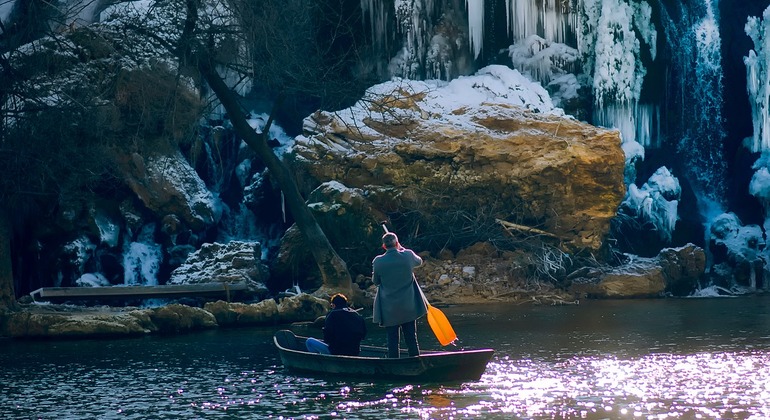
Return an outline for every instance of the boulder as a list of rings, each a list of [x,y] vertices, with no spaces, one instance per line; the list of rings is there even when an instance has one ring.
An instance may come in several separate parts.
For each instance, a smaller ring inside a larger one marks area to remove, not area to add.
[[[272,299],[267,299],[257,303],[248,304],[240,303],[233,303],[221,301],[207,303],[203,308],[213,314],[220,326],[273,325],[283,323],[301,322],[312,321],[325,314],[331,309],[328,301],[304,293],[284,298],[278,303]]]
[[[216,319],[213,314],[203,309],[179,304],[171,304],[162,307],[151,309],[148,314],[151,321],[157,328],[157,332],[162,333],[177,333],[193,331],[214,328],[218,326]]]
[[[744,225],[735,213],[724,213],[714,218],[709,230],[709,248],[713,263],[709,276],[714,285],[734,290],[768,289],[768,283],[765,278],[767,269],[766,262],[767,258],[766,243],[764,229],[757,225]]]
[[[123,173],[126,182],[146,207],[158,215],[159,220],[168,215],[177,215],[194,230],[199,231],[212,224],[218,220],[219,214],[215,209],[213,196],[202,180],[180,152],[176,152],[168,155],[144,156],[135,153],[120,160],[119,168]]]
[[[331,181],[322,184],[308,196],[308,205],[322,229],[340,257],[344,260],[353,277],[360,275],[371,275],[371,262],[375,255],[381,250],[382,222],[386,217],[384,213],[372,207],[363,190],[354,188],[349,188],[336,181]],[[271,285],[280,290],[287,289],[297,282],[302,290],[322,287],[320,273],[300,231],[294,225],[287,230],[282,239],[278,255],[272,266],[272,273]]]
[[[703,249],[691,243],[678,248],[668,248],[661,250],[658,256],[659,261],[666,279],[666,290],[674,296],[685,296],[691,294],[698,286],[705,273],[706,263],[706,255]]]
[[[305,134],[298,137],[287,162],[293,167],[301,187],[310,191],[323,182],[337,181],[348,187],[360,189],[373,207],[388,214],[408,215],[410,231],[428,232],[437,235],[462,228],[458,224],[473,218],[484,224],[499,218],[524,228],[514,233],[526,236],[538,236],[525,228],[532,227],[550,237],[566,251],[601,250],[610,228],[610,222],[625,194],[623,175],[625,162],[618,131],[598,128],[564,116],[546,104],[534,105],[511,100],[521,97],[522,87],[510,82],[518,73],[493,66],[475,75],[446,85],[430,82],[390,83],[373,87],[356,107],[332,113],[318,111],[304,121]],[[455,97],[448,101],[455,83],[473,85],[476,90],[467,94],[477,102]]]
[[[128,336],[156,333],[181,333],[218,327],[213,314],[202,309],[178,304],[173,304],[163,307],[148,309],[130,309],[103,307],[99,308],[87,308],[64,305],[49,305],[43,308],[31,306],[24,310],[8,313],[3,326],[0,326],[0,331],[5,335],[16,338],[36,338],[40,337],[57,338]]]
[[[280,323],[287,323],[309,321],[313,321],[319,317],[326,314],[330,309],[330,304],[328,300],[323,299],[304,293],[284,298],[278,303],[278,319]]]
[[[699,280],[704,276],[706,261],[704,249],[688,243],[684,247],[663,249],[656,258],[649,258],[627,255],[627,261],[619,266],[604,270],[585,268],[569,275],[570,282],[569,291],[579,297],[604,298],[629,298],[658,297],[666,293],[677,296],[686,296],[691,294],[697,289]]]
[[[278,305],[274,299],[267,299],[260,302],[251,304],[224,302],[226,301],[209,302],[204,305],[204,309],[212,313],[220,326],[237,326],[260,325],[273,325],[278,323]]]
[[[25,338],[69,338],[131,336],[151,334],[178,334],[220,327],[276,325],[282,323],[305,322],[313,321],[326,314],[331,309],[328,300],[318,298],[308,294],[301,294],[285,298],[279,304],[271,298],[254,304],[232,303],[221,301],[207,303],[204,308],[193,307],[180,304],[171,304],[163,307],[143,309],[104,307],[80,307],[69,305],[23,305],[18,311],[0,311],[0,337]]]
[[[192,284],[216,282],[231,283],[247,283],[250,295],[258,299],[265,297],[269,293],[266,285],[269,275],[269,269],[261,260],[261,245],[257,242],[232,241],[226,244],[214,243],[203,244],[200,249],[190,254],[184,263],[172,272],[168,284]]]
[[[575,294],[591,298],[637,298],[660,297],[666,288],[666,281],[661,268],[653,259],[644,259],[627,266],[604,273],[597,283],[581,283],[574,280],[570,290]]]

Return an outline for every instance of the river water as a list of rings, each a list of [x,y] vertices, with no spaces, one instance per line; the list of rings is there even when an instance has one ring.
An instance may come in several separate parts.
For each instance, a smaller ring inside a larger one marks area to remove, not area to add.
[[[578,305],[540,307],[501,305],[452,306],[443,308],[460,338],[460,348],[492,347],[497,351],[480,381],[449,384],[394,383],[294,376],[283,369],[270,337],[280,327],[219,330],[179,336],[104,340],[30,341],[0,340],[0,419],[152,419],[244,418],[259,419],[600,419],[755,419],[770,418],[770,297],[745,297],[737,298],[585,301]],[[435,349],[439,346],[423,319],[418,326],[422,349]],[[382,329],[372,325],[365,344],[383,345],[386,340]]]

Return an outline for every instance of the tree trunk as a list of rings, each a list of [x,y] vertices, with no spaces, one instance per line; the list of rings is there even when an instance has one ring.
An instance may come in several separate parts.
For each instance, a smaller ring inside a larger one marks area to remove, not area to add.
[[[16,309],[17,305],[15,297],[14,286],[14,282],[12,268],[11,245],[11,235],[12,237],[11,226],[7,214],[4,210],[0,209],[0,311],[11,309]]]
[[[274,153],[267,142],[267,134],[273,119],[272,115],[261,133],[257,133],[248,123],[234,93],[225,83],[209,59],[198,54],[196,58],[199,70],[225,109],[237,133],[262,160],[283,191],[287,206],[312,253],[320,271],[325,289],[336,291],[351,293],[352,280],[345,262],[337,254],[306,204],[289,169]]]

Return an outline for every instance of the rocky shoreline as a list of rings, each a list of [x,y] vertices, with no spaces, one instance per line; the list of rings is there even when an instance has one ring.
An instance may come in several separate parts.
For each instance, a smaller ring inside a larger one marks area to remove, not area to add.
[[[98,338],[139,336],[153,334],[178,334],[224,327],[245,326],[263,326],[301,322],[312,322],[330,309],[326,300],[307,294],[283,298],[280,302],[270,299],[250,304],[219,301],[206,303],[202,308],[175,303],[153,308],[100,306],[96,307],[50,304],[20,304],[17,311],[0,312],[0,337],[24,339],[51,338]]]
[[[206,303],[199,307],[178,303],[170,303],[164,306],[149,308],[109,306],[87,306],[68,304],[28,303],[20,304],[18,310],[0,312],[0,337],[19,339],[50,339],[111,338],[141,336],[155,334],[165,335],[187,333],[219,328],[272,326],[286,324],[312,324],[330,310],[328,300],[306,293],[284,297],[278,300],[270,298],[254,303],[215,301]],[[493,301],[517,304],[578,304],[562,292],[542,289],[538,292],[521,290],[514,290],[501,294]],[[437,297],[427,293],[433,304],[464,304],[488,302],[487,298],[480,295],[456,295],[455,299],[447,296]],[[364,300],[364,314],[371,311],[371,301],[365,293],[359,298]]]
[[[446,260],[434,259],[426,256],[424,265],[416,270],[416,275],[427,297],[433,305],[502,302],[513,304],[552,305],[577,304],[585,298],[642,298],[676,296],[677,290],[690,290],[704,274],[705,256],[703,249],[690,244],[684,247],[666,249],[656,258],[634,258],[619,266],[580,270],[567,277],[569,284],[518,278],[510,272],[517,262],[514,256],[491,257],[492,249],[484,246]],[[40,338],[72,338],[138,336],[152,334],[177,334],[217,328],[280,325],[300,322],[311,323],[329,311],[328,299],[301,292],[276,299],[270,298],[254,303],[216,301],[203,303],[200,307],[177,303],[151,308],[102,306],[96,307],[31,303],[22,303],[19,310],[0,314],[0,336],[23,339]],[[359,278],[356,284],[363,290],[355,304],[369,310],[376,289],[368,278]]]

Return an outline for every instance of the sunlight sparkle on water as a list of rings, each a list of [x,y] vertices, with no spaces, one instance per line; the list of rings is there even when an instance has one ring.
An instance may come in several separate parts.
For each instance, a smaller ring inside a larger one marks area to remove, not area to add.
[[[578,357],[557,363],[542,361],[505,359],[491,363],[480,384],[475,385],[466,392],[472,393],[485,389],[490,398],[476,406],[452,407],[455,414],[470,415],[474,413],[510,413],[532,417],[567,417],[602,418],[613,412],[626,416],[660,419],[699,416],[705,418],[758,418],[770,415],[770,385],[766,380],[770,375],[770,365],[767,354],[747,352],[724,352],[720,353],[674,354],[652,354],[638,359],[621,359],[614,357]]]
[[[765,382],[770,375],[767,354],[744,352],[740,353],[703,353],[687,355],[655,354],[636,359],[603,358],[599,357],[577,358],[557,363],[542,361],[506,359],[492,362],[481,382],[468,385],[461,389],[444,389],[437,391],[423,391],[422,404],[412,406],[419,389],[410,386],[396,389],[385,400],[364,402],[369,405],[388,404],[405,412],[417,413],[422,418],[451,418],[498,415],[502,418],[507,415],[560,418],[603,418],[614,413],[624,416],[659,419],[688,417],[703,418],[751,418],[766,417],[770,412],[770,385]]]

